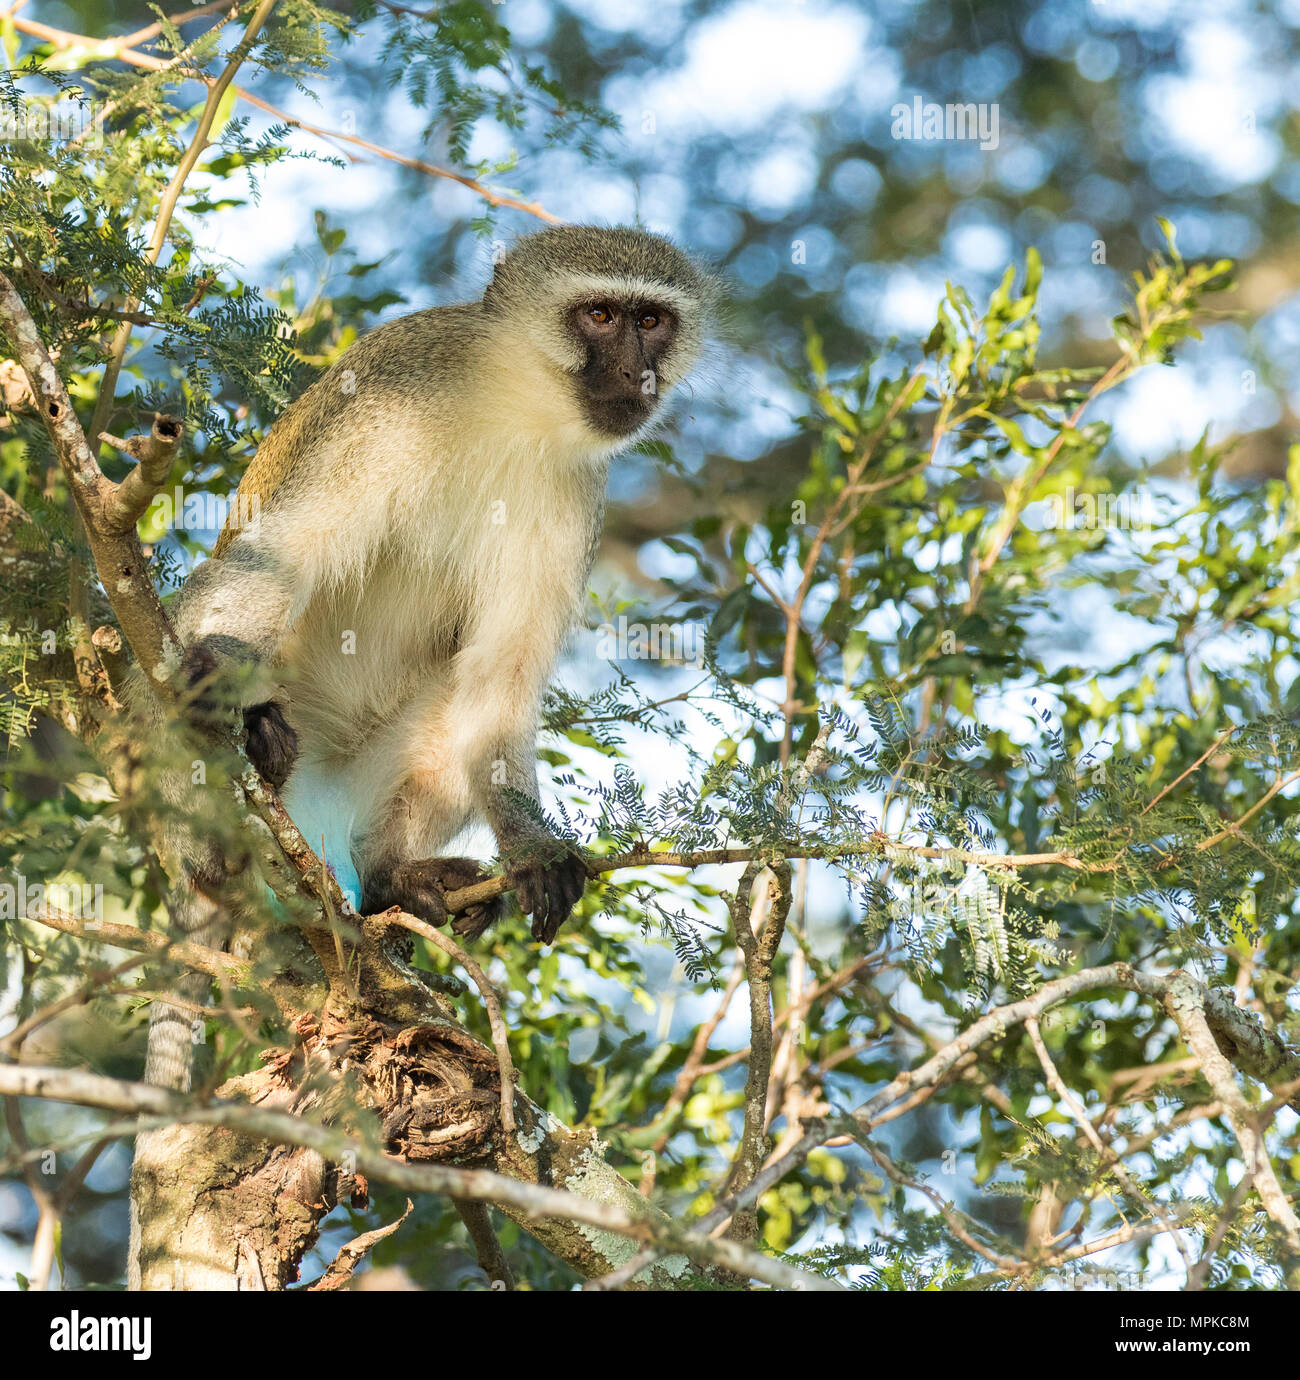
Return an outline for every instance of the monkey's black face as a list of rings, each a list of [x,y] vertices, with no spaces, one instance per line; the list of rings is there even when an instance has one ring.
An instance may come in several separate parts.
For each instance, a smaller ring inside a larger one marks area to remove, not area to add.
[[[614,437],[625,437],[647,423],[660,403],[658,363],[668,352],[678,325],[671,311],[650,301],[593,301],[581,305],[572,312],[572,328],[585,351],[586,363],[578,376],[579,395],[589,424],[599,432]]]

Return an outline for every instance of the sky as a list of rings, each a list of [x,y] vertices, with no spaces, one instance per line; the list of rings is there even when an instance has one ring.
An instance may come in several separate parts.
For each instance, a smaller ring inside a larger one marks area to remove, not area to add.
[[[693,139],[772,131],[766,155],[733,169],[737,201],[758,216],[778,219],[806,200],[817,168],[812,117],[838,109],[885,120],[892,105],[915,95],[868,6],[740,0],[722,5],[686,30],[680,66],[664,71],[611,73],[600,96],[623,123],[622,148],[637,161],[649,153],[650,170],[635,180],[612,161],[594,177],[575,153],[545,151],[525,168],[528,192],[561,218],[623,223],[637,217],[706,256],[730,231],[693,220],[689,181],[675,170],[687,166]],[[1276,70],[1233,22],[1234,5],[1184,5],[1178,71],[1151,74],[1133,121],[1149,146],[1190,154],[1202,175],[1225,190],[1267,177],[1283,152],[1266,122],[1300,86],[1297,73]],[[308,279],[319,259],[311,217],[318,206],[349,222],[351,241],[366,259],[405,253],[402,225],[366,213],[392,195],[401,171],[378,160],[336,169],[315,161],[280,164],[264,177],[260,201],[204,219],[205,245],[266,282],[293,271]],[[1114,401],[1118,448],[1133,458],[1187,448],[1207,425],[1215,439],[1244,425],[1266,425],[1278,409],[1265,388],[1249,395],[1231,385],[1244,366],[1242,332],[1228,327],[1186,354],[1182,369],[1148,371]],[[841,275],[845,314],[866,334],[909,338],[928,332],[946,280],[991,283],[1016,252],[1011,236],[982,203],[976,188],[954,217],[939,254],[904,263],[851,265]],[[1101,295],[1088,261],[1092,233],[1086,224],[1069,220],[1045,228],[1044,321],[1094,302],[1087,325],[1099,335],[1120,303],[1123,283],[1115,274]],[[334,127],[354,126],[396,150],[419,152],[422,118],[397,89],[380,112],[354,110],[326,83],[319,104],[295,91],[281,98],[290,113]],[[1050,175],[1050,155],[1034,130],[1006,129],[981,174],[1027,191]],[[413,309],[475,294],[489,272],[490,246],[469,244],[453,281],[406,281]],[[1191,257],[1216,246],[1246,256],[1257,245],[1253,226],[1216,215],[1213,226],[1189,212],[1178,219],[1182,250]],[[578,8],[614,33],[641,24],[672,22],[676,6],[656,6],[652,12],[614,0],[586,0]],[[546,35],[551,15],[545,0],[505,0],[501,12],[522,46]],[[1103,37],[1082,35],[1073,42],[1075,65],[1090,79],[1105,79],[1114,67],[1114,46]],[[433,220],[473,212],[476,196],[455,184],[430,180],[425,194]],[[1150,25],[1165,6],[1109,2],[1093,6],[1098,24]],[[837,171],[838,184],[869,212],[881,175],[861,161]],[[753,245],[730,270],[743,283],[760,284],[779,268],[765,245]],[[473,158],[500,159],[512,152],[509,133],[483,121],[470,150]],[[1036,17],[1038,44],[1055,49],[1071,43],[1049,9]],[[1124,195],[1098,177],[1095,197]],[[770,434],[784,425],[779,408],[765,420]],[[900,150],[900,156],[945,156],[923,148]],[[320,151],[320,141],[299,135],[301,147]]]

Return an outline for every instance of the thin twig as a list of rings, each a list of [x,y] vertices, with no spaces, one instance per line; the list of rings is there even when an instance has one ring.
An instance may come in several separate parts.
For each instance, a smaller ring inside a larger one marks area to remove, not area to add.
[[[365,1232],[343,1246],[321,1277],[306,1287],[308,1291],[331,1291],[341,1289],[348,1283],[367,1252],[380,1241],[396,1232],[414,1209],[412,1201],[408,1198],[402,1215],[390,1224]]]
[[[358,136],[322,127],[295,117],[236,84],[232,88],[238,98],[270,115],[279,122],[334,143],[361,148],[374,155],[436,178],[452,181],[472,191],[489,205],[517,209],[549,223],[564,223],[537,202],[526,202],[494,190],[478,180],[423,160],[407,156]],[[88,49],[97,55],[104,45],[102,40],[26,20],[14,19],[16,29],[62,49]],[[102,55],[148,71],[179,70],[183,75],[210,86],[216,79],[197,69],[178,67],[174,61],[165,61],[124,46]]]
[[[228,10],[237,11],[243,0],[212,0],[212,2],[200,5],[187,11],[173,15],[167,16],[167,24],[177,28],[188,22]],[[156,22],[122,37],[108,41],[123,47],[137,47],[152,40],[161,34],[164,26],[161,21]]]
[[[514,1292],[515,1281],[503,1249],[491,1223],[490,1209],[487,1204],[463,1199],[452,1199],[453,1203],[460,1215],[475,1248],[478,1264],[487,1277],[491,1288],[495,1291]]]
[[[172,218],[186,181],[204,151],[221,101],[274,7],[276,0],[261,0],[234,51],[219,76],[212,81],[193,136],[160,199],[150,240],[144,254],[144,261],[151,266],[156,265],[166,242]],[[133,329],[131,321],[126,319],[119,326],[111,345],[90,427],[91,436],[98,437],[107,426],[114,408],[117,381]],[[132,313],[140,307],[139,299],[130,298],[125,309]]]
[[[1133,1180],[1115,1150],[1103,1141],[1085,1110],[1066,1084],[1045,1044],[1037,1017],[1030,1017],[1024,1024],[1048,1083],[1099,1156],[1102,1163],[1116,1175],[1124,1189],[1134,1201],[1144,1204],[1175,1233],[1175,1243],[1189,1271],[1195,1266],[1195,1257],[1183,1236],[1177,1230],[1164,1205],[1150,1195]]]
[[[1185,779],[1198,768],[1237,731],[1237,726],[1233,726],[1217,738],[1203,754],[1177,777],[1160,791],[1139,813],[1139,818],[1150,811]]]

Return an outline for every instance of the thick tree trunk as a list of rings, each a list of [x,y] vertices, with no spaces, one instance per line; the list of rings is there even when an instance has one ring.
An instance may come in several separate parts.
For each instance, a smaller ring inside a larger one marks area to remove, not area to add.
[[[322,1015],[308,1010],[296,1022],[297,1044],[271,1058],[263,1068],[225,1083],[217,1095],[318,1117],[328,1108],[327,1120],[403,1159],[491,1169],[519,1181],[562,1189],[652,1220],[664,1220],[604,1158],[594,1133],[570,1130],[519,1092],[514,1099],[517,1128],[510,1137],[502,1129],[497,1056],[451,1017],[446,1001],[388,948],[393,926],[367,919],[364,940],[347,975],[360,996],[355,1002],[341,979],[331,941],[316,948],[331,984]],[[327,1165],[315,1151],[274,1145],[223,1127],[174,1126],[140,1135],[132,1177],[131,1287],[143,1289],[282,1289],[293,1283],[326,1215],[343,1197],[364,1205],[367,1186],[344,1166]],[[520,1226],[586,1278],[602,1275],[629,1261],[638,1243],[586,1224],[531,1218],[514,1208],[503,1208]],[[636,1279],[640,1287],[671,1288],[696,1268],[681,1257],[669,1257]]]
[[[273,1145],[226,1128],[172,1126],[138,1136],[132,1175],[129,1285],[132,1289],[217,1291],[283,1289],[295,1280],[302,1256],[315,1240],[325,1208],[332,1204],[330,1180],[336,1177],[314,1150]],[[222,1089],[224,1095],[238,1096],[240,1079]],[[269,1106],[291,1100],[271,1094]]]

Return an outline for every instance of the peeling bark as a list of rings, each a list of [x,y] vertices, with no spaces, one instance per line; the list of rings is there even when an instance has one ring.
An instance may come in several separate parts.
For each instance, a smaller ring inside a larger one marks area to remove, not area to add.
[[[296,1022],[293,1048],[273,1052],[261,1069],[226,1082],[216,1096],[320,1116],[403,1159],[491,1169],[522,1182],[563,1189],[656,1223],[666,1220],[603,1158],[603,1147],[593,1132],[570,1130],[521,1093],[515,1095],[516,1132],[508,1137],[501,1127],[499,1068],[495,1052],[448,1015],[447,1002],[393,951],[391,921],[366,920],[350,973],[355,999],[345,991],[336,955],[322,940],[317,949],[333,958],[329,994],[321,1010],[304,1012]],[[131,1287],[145,1289],[284,1289],[293,1283],[327,1213],[344,1197],[364,1207],[367,1185],[344,1166],[327,1165],[316,1151],[276,1146],[226,1128],[175,1126],[138,1136],[132,1183]],[[639,1243],[591,1225],[531,1217],[515,1207],[502,1207],[504,1213],[587,1279],[607,1273],[633,1258]],[[668,1256],[641,1273],[631,1287],[672,1288],[698,1269],[681,1256]]]
[[[334,1174],[314,1150],[273,1145],[224,1127],[174,1126],[139,1136],[132,1176],[132,1288],[147,1290],[281,1290],[296,1280],[301,1259],[317,1237],[321,1219],[331,1206]],[[255,1073],[224,1087],[223,1095],[238,1095],[238,1084],[262,1077]],[[266,1096],[269,1103],[289,1104],[293,1094],[288,1090]]]

